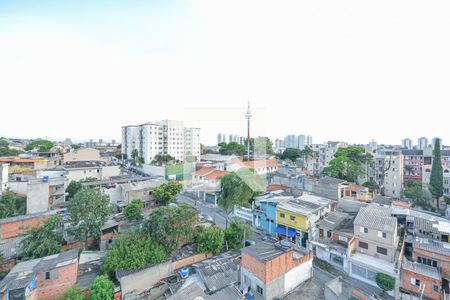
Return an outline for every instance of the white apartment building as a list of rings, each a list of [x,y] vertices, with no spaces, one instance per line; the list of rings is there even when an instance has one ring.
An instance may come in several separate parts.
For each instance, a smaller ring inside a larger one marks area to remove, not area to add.
[[[144,158],[145,164],[150,164],[157,155],[169,155],[180,161],[184,161],[187,156],[192,155],[200,158],[200,128],[189,128],[184,126],[183,122],[170,120],[165,120],[154,123],[147,123],[139,125],[122,126],[122,151],[129,159],[134,149],[138,150],[139,156]]]
[[[401,150],[393,149],[379,149],[376,153],[374,159],[375,169],[374,167],[375,174],[374,178],[380,187],[384,188],[384,195],[392,197],[400,197],[402,193],[403,185],[403,156]]]
[[[344,148],[349,146],[346,142],[330,142],[332,141],[322,144],[315,144],[309,145],[313,152],[312,156],[308,157],[305,163],[305,168],[313,174],[320,174],[325,167],[328,166],[329,162],[333,159],[335,154],[339,148]]]

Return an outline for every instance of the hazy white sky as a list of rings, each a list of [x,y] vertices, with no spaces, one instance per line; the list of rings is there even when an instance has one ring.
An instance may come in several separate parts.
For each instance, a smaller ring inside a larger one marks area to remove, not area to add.
[[[245,134],[244,112],[247,100],[255,107],[253,133],[279,137],[294,133],[312,134],[315,142],[331,140],[365,143],[373,138],[380,142],[398,144],[403,137],[440,136],[449,144],[450,54],[450,1],[385,0],[235,1],[200,0],[196,1],[60,1],[0,1],[0,135],[28,137],[70,137],[74,139],[120,138],[120,126],[164,119],[178,119],[202,128],[202,140],[207,145],[215,143],[217,132]]]

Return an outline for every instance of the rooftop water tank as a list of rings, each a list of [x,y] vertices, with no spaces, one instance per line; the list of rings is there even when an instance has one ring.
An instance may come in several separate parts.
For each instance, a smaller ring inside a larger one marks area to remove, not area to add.
[[[189,275],[189,268],[185,267],[186,268],[182,268],[179,272],[181,277],[183,278],[187,278]]]

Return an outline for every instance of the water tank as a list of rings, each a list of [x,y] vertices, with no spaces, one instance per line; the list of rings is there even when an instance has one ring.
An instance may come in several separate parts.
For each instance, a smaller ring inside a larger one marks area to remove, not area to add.
[[[44,182],[48,182],[49,181],[49,177],[47,176],[43,176],[42,181]]]
[[[288,241],[285,240],[281,241],[280,245],[283,250],[287,250],[291,247],[291,243]]]
[[[181,277],[183,278],[187,278],[189,275],[189,268],[185,267],[186,268],[182,268],[179,272]]]

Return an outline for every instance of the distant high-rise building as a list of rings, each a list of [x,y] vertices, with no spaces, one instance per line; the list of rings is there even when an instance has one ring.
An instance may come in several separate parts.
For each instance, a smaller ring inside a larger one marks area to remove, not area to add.
[[[418,149],[422,150],[428,147],[428,139],[425,137],[420,137],[418,140],[417,145]]]
[[[302,134],[300,135],[298,135],[298,148],[303,150],[305,148],[306,144],[306,136]]]
[[[378,144],[377,143],[373,138],[369,143],[369,147],[372,149],[377,149]]]
[[[273,145],[277,148],[283,148],[284,146],[284,141],[281,139],[277,139],[279,138],[275,139],[275,145]]]
[[[440,149],[442,150],[443,148],[442,139],[438,137],[434,137],[432,140],[431,146],[434,151],[434,149],[436,140],[439,139],[440,145]]]
[[[284,144],[286,148],[298,148],[299,143],[298,142],[298,136],[294,135],[289,135],[284,138]]]
[[[402,148],[405,149],[412,149],[413,147],[413,143],[411,139],[407,138],[406,138],[402,140]]]
[[[147,123],[139,125],[122,126],[122,151],[130,159],[133,150],[137,150],[140,157],[143,157],[146,164],[150,164],[156,155],[169,155],[178,160],[184,161],[186,157],[191,155],[200,158],[200,128],[193,128],[185,127],[182,121],[163,120],[155,123]]]
[[[217,144],[224,143],[226,143],[227,139],[225,134],[219,133],[217,137]]]
[[[307,135],[306,140],[306,145],[311,146],[313,143],[313,139],[311,135]]]
[[[70,138],[66,138],[63,143],[64,145],[68,146],[72,145],[72,142]]]

